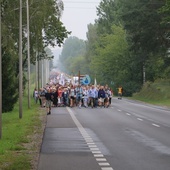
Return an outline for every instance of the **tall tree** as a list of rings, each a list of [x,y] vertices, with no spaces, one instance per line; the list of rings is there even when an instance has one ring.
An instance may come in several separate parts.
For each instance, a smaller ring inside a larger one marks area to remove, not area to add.
[[[3,47],[2,52],[3,57],[2,60],[2,95],[2,112],[5,112],[12,111],[13,108],[15,103],[17,102],[18,98],[18,90],[17,92],[18,86],[18,78],[16,70],[17,66],[17,63],[16,65],[18,58],[17,60],[18,55],[14,53],[9,53],[5,52],[4,48]]]
[[[5,96],[9,94],[3,89],[3,94],[2,98],[5,103],[3,101],[3,111],[10,111],[13,107],[14,103],[16,102],[16,98],[18,94],[18,84],[16,78],[18,78],[19,68],[19,61],[18,57],[19,45],[19,1],[17,0],[10,1],[6,0],[2,0],[2,15],[1,13],[2,19],[2,47],[3,51],[2,55],[3,69],[2,78],[3,82],[3,88],[5,88],[10,92],[10,98],[7,96]],[[30,40],[31,58],[31,62],[34,63],[36,59],[35,51],[43,52],[45,47],[49,45],[53,46],[57,45],[61,46],[61,45],[67,37],[69,33],[63,25],[60,19],[63,9],[63,3],[59,0],[30,0],[30,7],[29,5],[30,11]],[[27,66],[27,45],[26,22],[26,0],[23,3],[23,42],[22,40],[23,46],[23,67]],[[45,57],[48,55],[44,55],[41,57]]]
[[[59,58],[64,67],[64,68],[67,73],[71,73],[72,71],[68,68],[71,68],[73,63],[73,59],[77,57],[82,56],[85,54],[85,41],[80,39],[76,37],[69,37],[65,42],[60,56]]]
[[[145,76],[145,70],[147,71],[147,68],[149,60],[158,57],[157,53],[163,56],[164,56],[166,51],[165,40],[164,35],[165,29],[163,29],[160,23],[161,21],[161,16],[158,12],[159,9],[164,5],[165,1],[159,0],[134,0],[130,1],[120,0],[121,1],[116,0],[116,2],[117,6],[121,7],[118,11],[118,17],[119,15],[121,21],[123,21],[124,28],[126,29],[128,36],[129,44],[131,47],[131,49],[134,53],[134,60],[140,62],[141,64],[141,73],[142,71]],[[152,77],[150,72],[146,72],[147,80],[152,80],[148,77]],[[143,81],[145,81],[145,77],[144,75],[143,77]]]
[[[97,8],[97,12],[98,20],[97,18],[96,22],[98,25],[98,30],[99,34],[109,34],[113,31],[111,29],[112,25],[116,23],[115,7],[115,3],[114,0],[102,0]]]
[[[128,67],[126,67],[126,63],[128,60],[128,45],[126,39],[126,34],[122,27],[123,26],[119,26],[113,25],[112,28],[112,34],[109,34],[100,38],[97,45],[96,52],[97,52],[96,56],[92,58],[91,67],[91,71],[95,73],[97,78],[103,83],[109,83],[112,81],[119,83],[123,80],[122,78],[126,76],[126,71]]]

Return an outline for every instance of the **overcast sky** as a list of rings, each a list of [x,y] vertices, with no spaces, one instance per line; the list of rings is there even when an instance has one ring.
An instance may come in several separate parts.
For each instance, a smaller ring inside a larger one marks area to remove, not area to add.
[[[64,4],[64,9],[61,20],[68,31],[72,31],[71,35],[69,36],[75,36],[79,38],[80,39],[86,40],[86,32],[88,31],[87,26],[87,25],[91,23],[94,24],[95,19],[97,19],[96,11],[96,7],[98,7],[101,0],[62,0]],[[56,46],[55,48],[49,48],[51,49],[54,56],[55,56],[54,60],[56,61],[62,49]]]
[[[91,23],[94,23],[94,20],[97,19],[96,10],[96,6],[97,8],[101,0],[63,0],[64,5],[64,9],[62,17],[62,21],[67,29],[68,31],[72,31],[72,32],[71,36],[75,36],[81,39],[87,40],[86,39],[87,25]]]

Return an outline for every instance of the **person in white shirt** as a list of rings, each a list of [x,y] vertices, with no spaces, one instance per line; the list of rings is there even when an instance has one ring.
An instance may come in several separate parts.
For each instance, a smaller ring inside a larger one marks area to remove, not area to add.
[[[83,88],[83,101],[84,107],[86,107],[87,109],[88,105],[88,97],[89,99],[88,92],[88,86],[87,86]]]

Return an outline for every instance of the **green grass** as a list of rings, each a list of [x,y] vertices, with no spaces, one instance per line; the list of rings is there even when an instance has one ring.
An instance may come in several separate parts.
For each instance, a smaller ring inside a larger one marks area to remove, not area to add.
[[[17,103],[13,111],[8,113],[3,113],[2,116],[2,138],[0,141],[0,170],[30,170],[31,168],[31,154],[27,154],[31,151],[29,149],[34,150],[34,148],[27,148],[26,145],[32,142],[30,136],[34,135],[34,133],[39,133],[38,131],[41,127],[42,126],[40,118],[41,115],[45,115],[43,110],[41,109],[40,108],[38,104],[37,105],[35,104],[33,99],[31,99],[31,109],[28,109],[27,98],[28,97],[23,97],[23,115],[21,120],[19,117],[19,104]]]
[[[139,100],[148,103],[163,106],[170,107],[170,80],[158,80],[153,83],[149,82],[145,83],[145,84],[140,92],[133,95],[132,99]]]

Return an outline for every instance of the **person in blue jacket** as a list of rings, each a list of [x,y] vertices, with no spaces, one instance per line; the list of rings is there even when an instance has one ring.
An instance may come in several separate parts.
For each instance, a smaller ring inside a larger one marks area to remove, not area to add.
[[[98,102],[99,100],[99,105],[100,107],[104,106],[104,102],[105,96],[104,86],[100,86],[100,88],[98,92],[98,100],[99,98]]]

